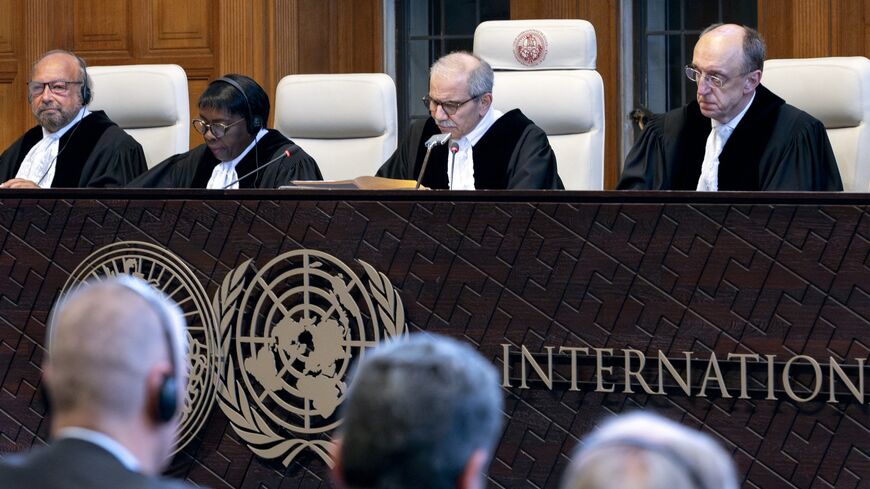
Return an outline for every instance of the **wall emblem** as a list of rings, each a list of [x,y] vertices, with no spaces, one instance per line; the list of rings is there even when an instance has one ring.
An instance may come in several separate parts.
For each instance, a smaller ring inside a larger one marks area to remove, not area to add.
[[[65,293],[86,281],[124,274],[132,275],[142,279],[163,292],[180,305],[188,324],[188,345],[187,364],[189,376],[176,443],[173,454],[177,453],[190,442],[205,422],[215,399],[221,360],[218,345],[219,338],[218,322],[205,291],[191,270],[183,260],[168,250],[145,242],[127,241],[112,244],[99,249],[86,258],[71,274],[61,292]]]
[[[361,278],[348,266],[329,254],[312,250],[296,250],[279,255],[257,271],[250,259],[228,273],[213,300],[213,307],[220,319],[220,349],[226,361],[221,373],[218,400],[233,429],[255,454],[266,459],[277,459],[287,467],[303,450],[309,450],[331,465],[329,432],[339,426],[338,409],[347,392],[346,376],[353,360],[364,357],[366,350],[384,339],[400,340],[407,334],[401,299],[387,278],[365,262],[358,262],[364,272]]]
[[[546,37],[540,30],[530,29],[522,32],[517,35],[513,43],[514,55],[518,62],[526,66],[536,66],[543,62],[548,52],[548,45]]]

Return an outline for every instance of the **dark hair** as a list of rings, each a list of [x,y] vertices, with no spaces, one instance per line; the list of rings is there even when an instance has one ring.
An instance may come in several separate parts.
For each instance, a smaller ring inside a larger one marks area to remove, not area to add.
[[[255,135],[259,128],[264,128],[270,112],[270,104],[268,96],[260,85],[255,81],[247,76],[236,74],[228,74],[221,77],[235,81],[244,91],[240,92],[238,88],[220,78],[212,81],[199,98],[198,103],[199,108],[212,108],[225,111],[231,114],[245,117],[248,134]],[[258,119],[260,123],[258,127],[255,123]]]

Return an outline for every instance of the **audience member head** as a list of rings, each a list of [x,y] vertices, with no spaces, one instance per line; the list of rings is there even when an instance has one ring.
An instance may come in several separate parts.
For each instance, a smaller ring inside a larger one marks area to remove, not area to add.
[[[32,112],[38,124],[50,132],[55,132],[69,124],[78,114],[82,107],[90,102],[91,92],[90,80],[87,75],[87,65],[83,59],[71,52],[63,50],[53,50],[45,53],[33,64],[27,87],[28,97]]]
[[[344,409],[344,420],[337,453],[336,476],[346,487],[355,489],[370,488],[462,489],[483,487],[485,470],[489,463],[500,432],[503,400],[495,368],[469,345],[438,335],[421,333],[411,336],[409,341],[384,344],[368,354],[357,367]]]
[[[103,432],[134,453],[144,473],[158,473],[164,466],[173,446],[186,380],[186,336],[184,319],[178,305],[144,282],[128,275],[81,285],[60,300],[53,310],[50,323],[48,355],[44,367],[44,377],[52,407],[52,435],[66,427],[78,427]]]
[[[561,489],[599,489],[615,487],[627,489],[738,489],[734,464],[729,455],[709,436],[698,431],[691,430],[665,418],[643,413],[635,413],[616,417],[607,422],[585,439],[574,455],[562,481]]]
[[[236,74],[228,74],[211,82],[199,98],[199,118],[193,121],[193,125],[203,136],[208,147],[216,158],[221,161],[231,161],[240,155],[254,139],[261,129],[265,129],[270,110],[270,104],[268,96],[259,84],[249,77]]]
[[[474,129],[491,107],[494,75],[491,66],[484,60],[468,52],[455,52],[439,58],[430,68],[429,92],[423,101],[442,133],[450,133],[452,139],[460,139]]]
[[[761,79],[765,52],[764,43],[757,31],[748,27],[731,24],[709,26],[702,34],[695,46],[692,63],[689,68],[693,70],[686,73],[697,82],[697,100],[703,115],[723,123],[730,121],[748,105]]]

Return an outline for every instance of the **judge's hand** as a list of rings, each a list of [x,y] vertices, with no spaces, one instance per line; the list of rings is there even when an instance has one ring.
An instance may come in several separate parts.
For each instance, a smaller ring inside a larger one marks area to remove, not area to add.
[[[14,178],[0,184],[0,188],[14,188],[19,189],[36,188],[40,188],[36,183],[30,180],[19,178]]]

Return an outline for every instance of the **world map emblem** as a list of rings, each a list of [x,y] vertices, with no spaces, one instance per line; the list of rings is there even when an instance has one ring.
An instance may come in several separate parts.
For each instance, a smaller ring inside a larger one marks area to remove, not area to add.
[[[188,349],[187,356],[188,381],[172,456],[191,442],[206,421],[216,396],[219,368],[222,361],[218,347],[218,323],[207,294],[191,269],[182,259],[165,248],[148,243],[135,241],[123,241],[104,246],[85,258],[71,274],[62,289],[61,294],[66,293],[87,281],[95,281],[123,274],[134,276],[143,280],[156,289],[161,291],[178,304],[182,310],[187,324]]]
[[[363,271],[361,276],[344,263],[329,254],[314,250],[296,250],[279,255],[257,271],[250,259],[227,274],[212,304],[220,316],[221,350],[226,361],[222,372],[218,400],[233,429],[255,454],[266,459],[278,459],[286,467],[303,451],[308,450],[332,465],[329,453],[331,442],[330,433],[340,425],[339,408],[347,392],[347,374],[353,362],[363,358],[368,350],[384,340],[398,340],[407,335],[402,302],[387,277],[363,261],[356,262]]]
[[[514,55],[518,62],[529,67],[538,65],[544,61],[548,52],[548,45],[546,37],[541,31],[534,29],[530,29],[521,32],[516,37],[513,44]]]

